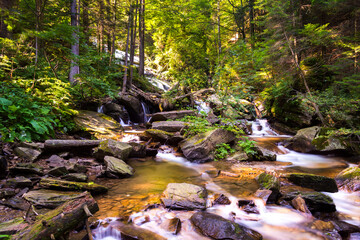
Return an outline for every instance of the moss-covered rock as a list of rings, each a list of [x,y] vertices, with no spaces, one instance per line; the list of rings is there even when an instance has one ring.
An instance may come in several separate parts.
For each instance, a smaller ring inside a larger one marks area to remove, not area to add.
[[[179,143],[179,145],[184,155],[189,161],[198,162],[203,162],[210,161],[214,159],[213,152],[218,144],[227,143],[231,142],[231,141],[235,140],[235,134],[229,131],[220,128],[218,129],[212,130],[205,133],[198,134],[193,137],[184,140]]]
[[[312,213],[319,212],[331,213],[336,211],[336,207],[331,197],[328,196],[322,193],[316,192],[293,192],[286,194],[283,198],[288,201],[292,201],[295,197],[300,196],[305,200],[306,205],[308,208]]]
[[[305,129],[300,129],[295,136],[287,140],[287,148],[300,152],[305,152],[303,153],[314,151],[316,150],[316,148],[312,143],[312,142],[319,133],[321,129],[321,127],[315,126],[314,127],[304,128]]]
[[[87,182],[88,178],[86,174],[82,173],[70,173],[66,175],[61,178],[68,181],[83,182]]]
[[[183,209],[188,210],[201,209],[205,209],[206,207],[207,192],[205,188],[196,185],[185,183],[169,183],[165,191],[163,192],[161,200],[166,207],[174,209]]]
[[[59,180],[51,178],[42,178],[39,184],[41,188],[57,189],[71,191],[88,191],[92,193],[93,194],[98,194],[107,192],[108,190],[107,188],[101,185],[91,182],[87,183]]]
[[[267,189],[273,191],[273,192],[278,194],[280,190],[280,183],[279,179],[272,175],[271,175],[264,172],[262,173],[256,177],[256,179],[260,185],[262,189]]]
[[[332,178],[312,174],[302,173],[291,173],[293,174],[289,174],[286,176],[289,181],[299,186],[313,189],[317,191],[333,192],[337,192],[338,190],[335,180]]]
[[[347,168],[338,174],[335,178],[336,181],[339,187],[347,190],[354,191],[360,191],[360,168],[358,167],[350,167],[348,168]]]
[[[120,159],[114,157],[106,156],[104,159],[104,160],[106,167],[106,173],[108,177],[113,177],[118,178],[129,177],[133,175],[134,173],[134,169],[130,166]]]
[[[239,240],[237,239],[246,240],[258,240],[262,239],[262,235],[257,232],[248,228],[226,219],[218,215],[206,212],[198,212],[193,214],[190,219],[193,225],[200,230],[203,235],[210,237],[213,239],[220,239]]]
[[[7,186],[15,188],[21,188],[32,187],[32,181],[29,179],[22,176],[19,177],[7,179],[6,184]]]
[[[108,139],[117,138],[121,137],[123,133],[123,129],[121,125],[113,119],[105,114],[89,111],[79,111],[77,115],[73,118],[76,124],[80,130],[84,130],[89,132],[99,139]]]
[[[144,132],[144,137],[147,139],[152,139],[154,141],[161,142],[163,143],[167,141],[173,137],[174,135],[174,133],[170,133],[162,130],[156,129],[149,129]]]
[[[95,157],[99,160],[103,160],[105,156],[113,156],[122,159],[126,161],[132,150],[132,146],[130,144],[113,140],[112,139],[108,139],[101,142],[100,141],[99,147],[98,147],[94,149],[94,153]]]
[[[24,228],[28,226],[28,225],[23,218],[19,217],[20,218],[15,218],[11,220],[4,222],[0,223],[0,235],[12,235],[16,233]]]

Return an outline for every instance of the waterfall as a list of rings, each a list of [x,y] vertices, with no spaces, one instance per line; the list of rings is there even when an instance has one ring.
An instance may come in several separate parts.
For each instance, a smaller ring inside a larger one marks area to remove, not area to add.
[[[143,120],[145,124],[146,123],[150,120],[150,117],[146,116],[151,113],[148,105],[145,103],[141,101],[141,105],[143,110],[144,118]]]
[[[103,113],[104,115],[104,105],[100,105],[102,106],[98,107],[97,112],[99,113]]]
[[[196,106],[197,105],[196,107],[199,113],[203,112],[207,114],[209,113],[211,109],[208,105],[209,104],[203,101],[195,101]]]
[[[165,92],[170,89],[170,85],[164,81],[161,80],[150,76],[149,76],[145,78],[147,78],[147,79],[152,85],[157,87]]]
[[[278,134],[270,128],[270,126],[267,120],[265,119],[256,119],[252,124],[252,136],[277,136]]]

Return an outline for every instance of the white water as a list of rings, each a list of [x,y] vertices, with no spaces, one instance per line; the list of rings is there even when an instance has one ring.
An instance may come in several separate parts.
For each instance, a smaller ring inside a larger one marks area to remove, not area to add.
[[[208,114],[209,113],[211,109],[209,105],[210,104],[203,101],[195,101],[196,107],[199,113],[204,113]]]
[[[250,136],[278,136],[278,135],[275,131],[271,129],[269,124],[266,119],[256,119],[252,124],[252,135]]]
[[[161,80],[154,77],[149,76],[145,78],[149,79],[148,80],[152,85],[157,87],[165,92],[169,90],[170,89],[170,85],[166,82]]]
[[[150,120],[150,117],[148,117],[148,114],[150,114],[150,112],[149,108],[147,104],[143,102],[141,102],[141,104],[143,112],[144,118],[143,117],[143,122],[146,123]]]

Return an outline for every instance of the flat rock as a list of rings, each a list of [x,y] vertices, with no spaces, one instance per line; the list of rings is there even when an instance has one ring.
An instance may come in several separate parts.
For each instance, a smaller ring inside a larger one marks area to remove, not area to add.
[[[6,184],[9,187],[17,188],[21,188],[32,187],[32,181],[29,179],[22,176],[19,177],[7,179]]]
[[[78,127],[87,131],[93,134],[96,138],[100,139],[104,139],[117,138],[122,136],[123,132],[123,128],[120,124],[110,117],[104,114],[90,111],[80,110],[74,119],[74,120]]]
[[[177,132],[184,128],[186,125],[187,124],[181,121],[159,121],[157,122],[153,122],[152,124],[152,128],[155,129],[161,130],[169,132]]]
[[[125,224],[120,222],[113,227],[115,228],[121,232],[121,239],[130,239],[149,240],[165,240],[167,239],[149,230],[135,226],[130,224]]]
[[[43,188],[55,189],[71,191],[88,191],[92,193],[93,194],[98,194],[107,192],[108,190],[107,188],[101,185],[93,183],[93,182],[86,183],[67,181],[63,180],[59,180],[51,178],[43,178],[42,180],[41,178],[39,185]]]
[[[152,141],[162,142],[162,143],[166,142],[174,136],[174,133],[170,133],[162,130],[154,129],[147,129],[144,133],[144,134],[143,138],[148,139],[152,139]]]
[[[60,166],[62,167],[57,167],[49,170],[48,173],[51,176],[56,177],[60,177],[65,175],[69,173],[69,172],[66,168],[65,166]]]
[[[35,174],[41,176],[43,175],[43,168],[40,166],[36,164],[32,163],[17,163],[16,166],[9,169],[10,173],[14,175],[23,174],[27,175],[28,174]]]
[[[0,223],[0,235],[12,235],[23,229],[29,225],[24,221],[24,219],[20,217],[21,218],[15,218],[9,221],[4,222]]]
[[[328,177],[311,174],[303,173],[291,173],[293,174],[289,174],[286,176],[289,181],[297,185],[302,187],[314,189],[316,191],[335,192],[339,191],[338,190],[336,183],[334,179]]]
[[[150,121],[151,122],[161,121],[174,120],[182,118],[186,116],[192,116],[196,115],[196,112],[193,110],[181,110],[177,111],[172,111],[160,112],[152,114]]]
[[[53,168],[60,167],[64,167],[66,161],[62,158],[57,155],[52,155],[51,157],[46,160],[46,163],[47,161],[49,167]]]
[[[262,239],[261,234],[244,226],[238,224],[224,218],[218,215],[206,212],[198,212],[193,214],[190,219],[193,225],[198,228],[203,235],[210,237],[214,239],[245,240],[258,240]]]
[[[82,182],[87,182],[88,178],[86,174],[82,173],[69,173],[62,177],[62,179],[69,181]]]
[[[134,169],[130,166],[120,159],[114,157],[108,156],[107,155],[104,159],[104,160],[106,167],[106,171],[107,175],[113,176],[114,175],[119,178],[125,177],[129,177],[133,175],[134,173]]]
[[[23,158],[32,162],[36,160],[41,154],[41,151],[32,148],[20,147],[16,147],[14,150],[15,154],[22,158]]]
[[[100,142],[99,147],[95,148],[94,150],[94,154],[97,159],[102,160],[103,160],[105,156],[113,156],[117,158],[119,158],[126,161],[132,150],[132,146],[130,144],[113,140],[112,139],[108,139]]]
[[[207,192],[205,188],[196,185],[185,183],[169,183],[166,189],[162,195],[161,200],[166,207],[173,209],[183,209],[188,210],[201,209],[205,209],[206,207]]]

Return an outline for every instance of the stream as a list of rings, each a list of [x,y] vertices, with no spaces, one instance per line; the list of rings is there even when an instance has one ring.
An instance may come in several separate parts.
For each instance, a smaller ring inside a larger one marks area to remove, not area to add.
[[[169,183],[178,183],[185,182],[205,186],[209,193],[209,198],[216,193],[222,193],[231,200],[231,205],[217,205],[208,207],[206,211],[214,213],[257,231],[267,240],[292,239],[296,240],[305,239],[324,239],[324,235],[309,226],[315,220],[313,216],[298,211],[290,207],[275,205],[265,205],[263,200],[253,196],[259,186],[254,178],[264,170],[280,175],[284,173],[297,172],[312,173],[330,177],[334,177],[342,170],[351,165],[342,157],[300,153],[287,149],[281,145],[281,141],[291,136],[279,135],[270,128],[266,120],[255,120],[252,126],[253,135],[248,136],[260,145],[276,153],[277,157],[277,162],[247,162],[236,164],[229,164],[225,162],[218,162],[199,164],[189,162],[173,149],[163,145],[156,157],[144,159],[133,159],[128,162],[136,171],[135,175],[126,179],[102,179],[99,183],[109,187],[109,193],[96,199],[100,209],[94,216],[100,223],[93,233],[95,240],[112,240],[121,239],[120,233],[115,229],[120,220],[130,220],[139,227],[150,230],[168,239],[184,240],[193,239],[211,239],[196,232],[189,219],[195,211],[170,211],[160,206],[144,211],[147,206],[160,203],[159,197]],[[354,225],[360,226],[360,192],[350,192],[340,191],[336,193],[324,193],[333,199],[340,219]],[[181,220],[181,230],[176,236],[169,232],[162,225],[167,220],[175,217]],[[248,213],[240,209],[237,205],[239,199],[254,200],[258,213]],[[239,175],[237,177],[222,175],[215,177],[210,174],[216,172],[219,168]],[[138,131],[127,131],[123,141],[136,141]],[[360,235],[352,234],[350,240],[360,239]],[[281,186],[285,188],[300,188],[293,186]]]

